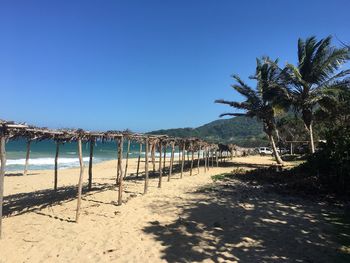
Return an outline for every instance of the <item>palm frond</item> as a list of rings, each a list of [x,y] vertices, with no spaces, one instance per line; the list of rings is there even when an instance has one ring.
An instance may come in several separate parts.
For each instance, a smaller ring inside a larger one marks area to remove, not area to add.
[[[242,113],[223,113],[219,115],[219,117],[230,116],[246,116],[246,114]]]

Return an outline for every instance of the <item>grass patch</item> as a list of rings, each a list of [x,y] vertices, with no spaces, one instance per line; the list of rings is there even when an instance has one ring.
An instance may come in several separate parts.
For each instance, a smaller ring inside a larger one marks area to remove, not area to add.
[[[232,178],[236,175],[238,174],[242,174],[246,171],[245,170],[241,168],[237,168],[235,169],[229,173],[224,173],[211,176],[211,177],[214,182],[219,181],[221,181],[226,180]]]

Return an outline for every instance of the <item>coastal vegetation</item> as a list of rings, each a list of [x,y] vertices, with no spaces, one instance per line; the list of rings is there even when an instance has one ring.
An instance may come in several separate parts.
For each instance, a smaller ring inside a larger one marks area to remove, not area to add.
[[[277,163],[282,164],[283,162],[276,149],[275,137],[279,141],[299,141],[308,140],[309,154],[305,163],[289,171],[292,174],[302,174],[308,178],[313,178],[317,180],[317,184],[324,186],[329,190],[346,195],[350,194],[350,79],[350,69],[343,69],[350,58],[349,47],[336,47],[331,44],[331,36],[317,41],[316,37],[310,37],[305,40],[299,38],[298,43],[297,65],[287,64],[283,68],[279,66],[278,61],[265,57],[257,60],[256,73],[249,78],[256,81],[256,87],[252,88],[242,81],[240,77],[236,75],[232,76],[237,83],[231,86],[246,99],[242,102],[229,101],[221,99],[214,102],[225,104],[241,111],[221,114],[221,116],[245,116],[255,118],[263,124],[264,130],[268,137]],[[315,133],[318,140],[315,145]]]

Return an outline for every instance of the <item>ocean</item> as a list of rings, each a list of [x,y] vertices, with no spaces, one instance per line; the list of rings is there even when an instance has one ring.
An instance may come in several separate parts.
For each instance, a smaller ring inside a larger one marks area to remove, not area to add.
[[[31,147],[29,163],[29,170],[54,169],[54,160],[56,149],[56,145],[54,141],[48,140],[42,141],[34,141],[31,143]],[[6,147],[7,162],[6,163],[6,170],[11,171],[19,171],[24,169],[26,150],[26,141],[22,139],[7,142]],[[63,169],[80,166],[77,154],[77,144],[74,142],[60,144],[58,163],[59,169]],[[93,162],[96,163],[109,160],[117,160],[117,147],[116,142],[96,142],[94,148],[94,155]],[[135,143],[131,142],[130,149],[129,158],[138,158],[140,148],[139,143]],[[83,143],[82,147],[83,151],[83,160],[86,165],[89,159],[89,143]],[[125,158],[127,150],[127,142],[124,142],[123,149],[123,157]],[[167,156],[170,156],[171,149],[167,147]],[[143,145],[142,158],[145,154]]]

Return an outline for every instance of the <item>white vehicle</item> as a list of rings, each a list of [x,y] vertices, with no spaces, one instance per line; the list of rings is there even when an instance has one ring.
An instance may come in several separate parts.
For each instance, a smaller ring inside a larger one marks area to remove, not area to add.
[[[261,156],[268,155],[272,155],[272,150],[268,147],[260,147],[259,149],[258,147],[258,152]]]

